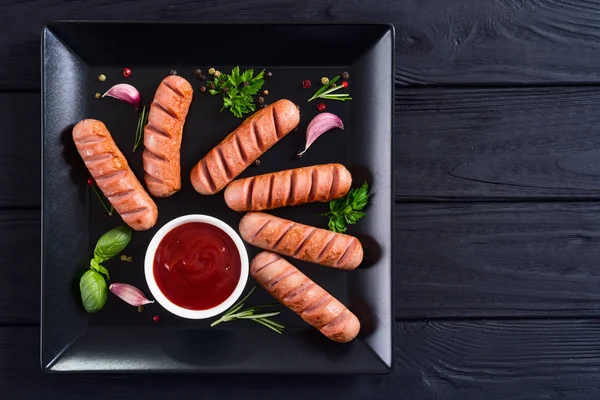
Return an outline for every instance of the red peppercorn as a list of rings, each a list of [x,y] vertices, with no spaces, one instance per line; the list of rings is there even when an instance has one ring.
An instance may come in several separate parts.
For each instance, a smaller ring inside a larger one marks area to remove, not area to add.
[[[94,183],[94,182],[93,178],[88,178],[87,183],[88,186],[92,186]]]
[[[342,84],[343,87],[346,88],[350,85],[348,83],[347,81],[343,81]]]
[[[124,68],[123,72],[123,76],[126,78],[130,77],[132,72],[131,69],[127,68]]]
[[[304,89],[310,88],[311,84],[311,81],[309,80],[304,80],[302,83],[303,88],[306,88]]]
[[[317,106],[318,111],[324,111],[326,108],[326,104],[322,103],[319,103]]]
[[[153,321],[155,322],[159,322],[160,321],[160,317],[157,315],[153,317]]]

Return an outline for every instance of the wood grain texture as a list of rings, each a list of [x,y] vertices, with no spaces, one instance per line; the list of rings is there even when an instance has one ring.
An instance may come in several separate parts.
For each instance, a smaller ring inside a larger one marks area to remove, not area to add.
[[[569,320],[552,321],[488,321],[398,322],[395,329],[394,370],[389,375],[345,377],[341,376],[258,376],[136,375],[44,375],[39,369],[39,328],[0,328],[0,390],[6,398],[38,398],[41,392],[50,398],[71,399],[171,399],[201,398],[206,400],[239,398],[300,400],[317,396],[321,399],[373,400],[484,399],[488,400],[558,398],[588,400],[600,396],[600,334],[597,320]]]
[[[558,316],[571,317],[600,315],[600,270],[597,263],[600,258],[600,204],[596,202],[576,203],[524,203],[397,204],[395,210],[395,292],[396,318],[451,317],[475,317]]]
[[[2,243],[0,247],[0,326],[12,324],[39,324],[40,300],[40,261],[41,257],[40,250],[40,210],[0,210],[0,239]],[[0,348],[0,360],[3,352]]]
[[[598,111],[600,89],[589,87],[565,87],[561,88],[478,89],[398,89],[396,94],[395,175],[395,195],[397,200],[426,200],[441,201],[526,199],[530,200],[581,199],[600,199],[600,115]]]
[[[0,207],[36,207],[40,205],[41,168],[40,131],[41,133],[40,98],[38,94],[0,93]]]
[[[95,0],[87,1],[84,8],[79,2],[59,0],[44,0],[42,4],[30,0],[3,2],[0,6],[0,23],[8,34],[0,36],[0,88],[39,88],[39,55],[40,31],[46,22],[62,19],[98,19],[182,21],[279,22],[299,21],[350,22],[392,22],[396,28],[397,61],[396,82],[401,85],[443,84],[447,85],[481,83],[504,84],[518,84],[552,82],[599,82],[600,72],[597,67],[600,60],[600,5],[584,0],[540,0],[525,2],[518,0],[424,0],[420,1],[316,0],[283,3],[277,0],[218,0],[166,2],[162,0],[138,0],[126,2]]]

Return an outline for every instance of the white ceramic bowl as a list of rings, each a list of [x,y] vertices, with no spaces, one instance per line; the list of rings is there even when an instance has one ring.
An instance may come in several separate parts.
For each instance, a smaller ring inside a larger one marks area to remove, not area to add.
[[[168,311],[180,317],[191,319],[204,319],[213,317],[225,311],[233,305],[240,297],[246,285],[249,272],[249,264],[247,251],[241,238],[229,225],[218,219],[210,216],[197,214],[192,214],[179,217],[169,222],[159,229],[152,239],[147,249],[144,264],[146,281],[155,300]],[[178,306],[171,302],[161,291],[156,282],[153,271],[153,265],[156,251],[158,246],[167,233],[168,233],[176,227],[181,225],[195,222],[199,222],[212,225],[220,229],[228,235],[234,242],[240,255],[241,265],[240,278],[238,283],[231,295],[222,303],[212,308],[203,310],[192,310]]]

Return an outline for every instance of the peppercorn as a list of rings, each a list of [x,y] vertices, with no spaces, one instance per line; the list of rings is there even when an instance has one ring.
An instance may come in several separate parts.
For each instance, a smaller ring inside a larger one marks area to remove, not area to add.
[[[268,96],[269,94],[268,90],[264,90],[263,93],[264,96]]]
[[[215,68],[209,68],[208,73],[211,75],[213,75],[215,72],[216,71]]]
[[[348,83],[347,81],[343,81],[342,84],[343,87],[346,88],[350,85]]]
[[[156,322],[156,323],[160,321],[160,317],[157,315],[153,317],[153,321]]]
[[[256,166],[260,166],[261,162],[260,159],[256,159],[254,163]]]
[[[208,84],[208,88],[212,90],[216,89],[215,88],[215,86],[214,82],[209,82]]]
[[[132,73],[131,69],[127,68],[124,68],[124,69],[122,73],[125,78],[126,78],[130,77]]]
[[[338,85],[336,83],[332,83],[331,86],[331,87],[335,87]]]
[[[206,75],[201,75],[200,78],[202,80],[206,80],[207,79]]]
[[[306,88],[304,89],[310,88],[311,84],[311,81],[309,80],[304,80],[302,83],[303,88]]]
[[[127,258],[127,262],[131,263],[133,261],[133,257],[132,256],[128,256]]]
[[[101,98],[101,93],[97,92],[96,94],[95,92],[95,98]]]
[[[266,72],[266,77],[270,78],[271,76],[272,78],[273,74],[271,71],[267,71],[269,72]]]
[[[329,83],[329,79],[326,77],[322,77],[321,80],[321,84],[323,85],[327,85]]]
[[[258,98],[258,102],[261,104],[263,104],[265,101],[264,97],[260,96]]]
[[[262,103],[261,105],[260,103],[260,108],[265,108],[267,105],[267,103]]]
[[[144,306],[143,305],[139,305],[141,306],[138,306],[138,312],[142,312],[144,310]]]
[[[318,111],[322,112],[323,111],[326,109],[326,105],[323,103],[319,103],[317,106]]]
[[[227,93],[229,89],[225,86],[221,87],[222,92],[226,93],[226,91]]]
[[[221,74],[221,72],[217,70],[217,71],[214,72],[214,76],[217,77],[219,77]]]
[[[202,70],[198,68],[194,70],[194,75],[198,77],[199,79],[202,75]]]
[[[344,71],[341,75],[343,79],[347,80],[347,78],[348,80],[350,76],[348,72]]]
[[[120,260],[123,261],[127,261],[127,256],[123,254],[123,255],[120,256]]]
[[[168,73],[171,75],[177,75],[177,71],[174,69],[173,69]]]
[[[200,86],[199,91],[203,93],[207,91],[207,89],[205,85],[201,85],[203,86]]]
[[[100,74],[98,77],[98,80],[102,82],[106,81],[106,76],[104,74]]]
[[[246,81],[242,83],[244,84],[243,85],[247,87],[251,84],[247,81]]]

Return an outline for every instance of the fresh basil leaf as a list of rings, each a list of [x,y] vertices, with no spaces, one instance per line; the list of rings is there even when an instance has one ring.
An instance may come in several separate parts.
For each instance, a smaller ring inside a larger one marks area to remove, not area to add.
[[[96,245],[94,252],[94,258],[100,263],[109,260],[117,255],[124,250],[131,240],[132,236],[132,229],[127,226],[123,225],[107,232],[101,236]]]
[[[82,303],[85,310],[89,313],[94,313],[100,311],[104,306],[106,302],[108,293],[108,288],[105,280],[103,276],[95,270],[90,269],[80,278],[80,288]]]
[[[110,279],[110,276],[108,270],[98,262],[98,260],[94,258],[90,262],[90,268],[105,275],[107,279]]]

